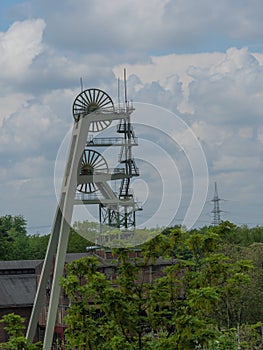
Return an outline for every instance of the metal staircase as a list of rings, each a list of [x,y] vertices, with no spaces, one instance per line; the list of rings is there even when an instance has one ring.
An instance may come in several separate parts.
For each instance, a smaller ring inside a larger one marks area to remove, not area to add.
[[[136,176],[139,176],[139,170],[132,155],[132,147],[138,145],[138,141],[130,121],[130,111],[127,115],[127,118],[120,119],[120,121],[117,125],[117,133],[123,136],[122,137],[110,138],[105,139],[104,142],[100,139],[93,139],[94,144],[105,145],[105,146],[111,144],[115,146],[120,146],[120,151],[118,160],[120,165],[114,170],[121,182],[120,181],[119,191],[117,195],[118,201],[116,206],[103,202],[100,206],[100,213],[101,223],[107,226],[114,227],[121,230],[121,234],[119,238],[124,238],[131,239],[131,238],[135,231],[135,212],[142,209],[141,208],[136,200],[135,200],[131,186],[131,179]],[[100,241],[99,244],[104,243]],[[103,237],[102,233],[101,237]]]
[[[128,177],[122,179],[120,188],[119,193],[119,199],[122,199],[133,198],[133,191],[129,188],[130,184],[130,178],[126,178]]]

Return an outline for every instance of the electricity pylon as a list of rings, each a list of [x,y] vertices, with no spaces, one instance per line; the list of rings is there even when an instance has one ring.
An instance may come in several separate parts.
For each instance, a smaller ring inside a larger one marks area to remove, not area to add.
[[[221,199],[220,199],[218,195],[217,182],[215,182],[214,187],[214,196],[212,200],[211,200],[214,204],[213,210],[211,212],[213,215],[212,225],[215,226],[219,225],[222,222],[220,212],[221,214],[222,210],[220,210],[220,207],[219,203]]]

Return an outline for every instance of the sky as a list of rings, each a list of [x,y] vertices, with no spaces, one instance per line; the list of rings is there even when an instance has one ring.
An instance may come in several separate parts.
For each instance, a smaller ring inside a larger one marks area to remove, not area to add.
[[[134,181],[134,190],[146,209],[138,213],[139,223],[143,226],[166,225],[187,223],[191,226],[209,225],[213,218],[214,183],[217,182],[220,200],[221,218],[241,225],[246,224],[250,226],[263,225],[262,205],[263,181],[263,43],[263,4],[261,0],[199,0],[125,0],[66,0],[62,1],[40,0],[2,0],[0,4],[0,61],[1,65],[0,84],[0,215],[23,215],[27,221],[29,233],[49,233],[56,206],[54,175],[61,146],[73,123],[72,110],[73,101],[80,91],[80,77],[85,88],[100,88],[117,101],[117,79],[123,77],[123,68],[127,70],[128,98],[133,101],[136,109],[132,116],[140,145],[134,151],[142,176]],[[110,161],[112,150],[105,150],[105,158]]]

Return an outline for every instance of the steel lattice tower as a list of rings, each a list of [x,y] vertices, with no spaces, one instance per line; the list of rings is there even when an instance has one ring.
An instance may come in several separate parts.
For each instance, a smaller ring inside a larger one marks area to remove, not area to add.
[[[220,206],[219,203],[221,199],[220,199],[218,195],[217,182],[215,182],[214,187],[214,196],[212,200],[211,200],[214,204],[213,210],[210,212],[213,214],[213,218],[212,225],[215,226],[219,225],[222,222],[220,213],[223,212],[220,210]]]

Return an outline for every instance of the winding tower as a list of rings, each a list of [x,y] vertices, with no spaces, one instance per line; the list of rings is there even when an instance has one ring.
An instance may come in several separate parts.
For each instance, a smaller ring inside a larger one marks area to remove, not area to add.
[[[141,209],[133,194],[131,187],[131,178],[140,174],[132,154],[132,147],[139,145],[131,123],[131,115],[134,109],[127,101],[125,92],[125,103],[121,106],[116,107],[108,94],[100,89],[93,88],[82,91],[75,99],[73,105],[73,112],[74,122],[67,162],[61,187],[59,200],[55,215],[50,238],[27,332],[27,338],[33,340],[42,306],[54,258],[55,262],[48,310],[43,349],[51,350],[60,292],[59,279],[63,274],[71,221],[75,205],[99,205],[99,213],[100,231],[96,244],[108,246],[112,235],[107,233],[115,228],[115,239],[125,239],[132,242],[136,224],[135,215],[137,210]],[[111,147],[119,149],[118,165],[112,169],[108,167],[107,160],[99,150],[104,148]],[[116,120],[116,136],[110,137],[93,136],[110,126]],[[112,181],[119,182],[119,191],[113,191]]]

